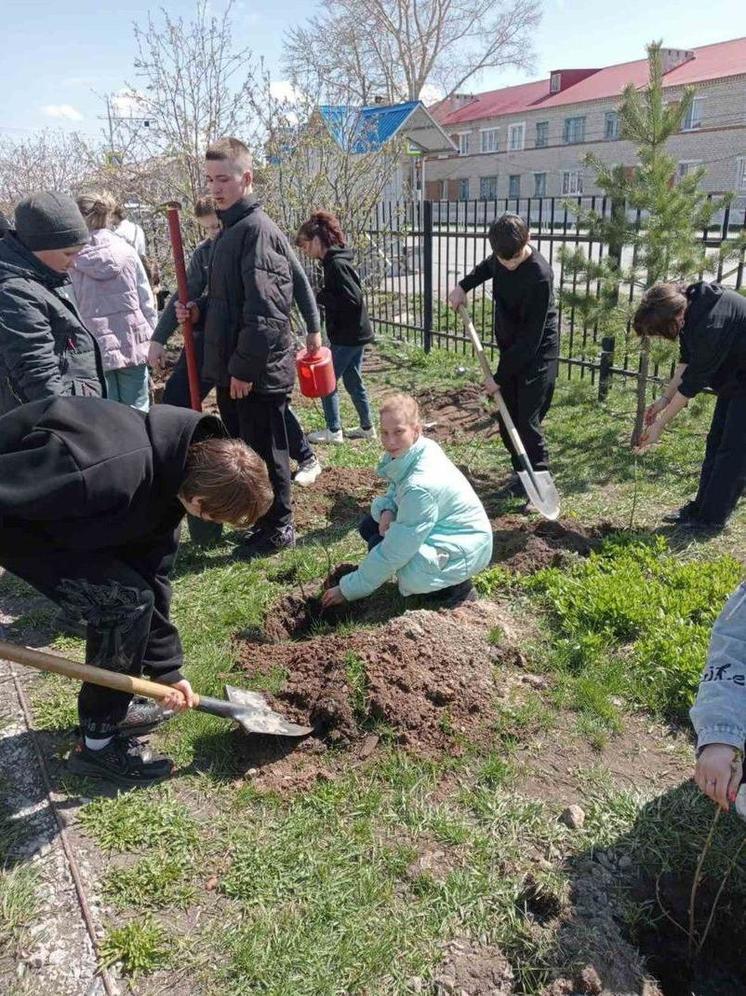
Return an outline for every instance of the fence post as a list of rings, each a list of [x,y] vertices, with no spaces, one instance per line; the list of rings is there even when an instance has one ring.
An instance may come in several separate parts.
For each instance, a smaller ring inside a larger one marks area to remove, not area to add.
[[[433,314],[433,226],[432,201],[428,199],[423,202],[423,319],[423,343],[425,352],[429,354],[432,344]]]
[[[598,400],[601,401],[605,400],[609,392],[612,380],[612,369],[614,356],[615,340],[613,336],[603,336],[601,343],[600,365],[599,374]]]

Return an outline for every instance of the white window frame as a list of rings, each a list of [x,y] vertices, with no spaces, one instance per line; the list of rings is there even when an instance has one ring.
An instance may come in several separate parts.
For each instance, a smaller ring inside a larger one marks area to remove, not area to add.
[[[550,123],[548,119],[544,120],[535,122],[535,148],[547,148],[549,145],[549,137]],[[542,145],[538,145],[538,125],[546,125],[546,143]]]
[[[745,154],[737,159],[736,190],[739,193],[746,193],[746,154]]]
[[[507,151],[523,151],[525,147],[525,121],[513,123],[508,125],[507,136],[508,136],[507,145]],[[520,129],[520,144],[516,145],[513,144],[513,134]]]
[[[521,196],[521,180],[522,174],[510,174],[508,178],[508,198],[513,199],[520,200]],[[518,182],[518,193],[513,193],[511,189],[512,181],[515,178]]]
[[[540,198],[547,197],[547,171],[533,171],[534,183],[534,192],[533,196]],[[544,176],[544,191],[542,194],[538,194],[536,188],[537,184],[536,181],[539,176]]]
[[[612,110],[604,112],[604,140],[611,141],[619,140],[620,136],[620,123],[619,112],[616,110]],[[614,115],[616,124],[615,129],[614,128],[615,134],[611,136],[607,135],[607,124],[611,115]]]
[[[458,139],[458,152],[459,156],[467,156],[471,154],[470,148],[471,142],[471,130],[459,132],[457,133]]]
[[[479,200],[496,200],[498,196],[499,177],[497,173],[479,177]],[[482,180],[495,180],[495,188],[494,197],[484,197],[482,191]]]
[[[583,194],[583,178],[584,174],[582,169],[576,169],[574,170],[564,170],[562,173],[562,196],[574,196]]]
[[[690,132],[700,130],[702,126],[703,118],[702,105],[706,97],[698,95],[694,97],[690,110],[691,121],[688,126],[685,119],[682,123],[681,132]],[[697,115],[697,110],[699,113],[698,118]]]
[[[499,148],[499,127],[480,128],[480,153],[484,154],[489,153],[496,153]],[[487,135],[494,136],[494,143],[486,143],[486,139]],[[494,144],[494,148],[485,147],[485,144]]]
[[[560,92],[561,88],[561,72],[555,72],[550,75],[550,93],[553,94]]]

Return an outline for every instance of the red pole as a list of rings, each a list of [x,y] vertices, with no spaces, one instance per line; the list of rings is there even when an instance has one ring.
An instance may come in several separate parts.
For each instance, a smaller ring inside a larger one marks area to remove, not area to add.
[[[188,304],[188,290],[182,238],[178,206],[169,206],[167,210],[167,218],[175,268],[179,302],[183,305]],[[187,367],[190,397],[192,410],[202,411],[200,395],[200,381],[196,358],[192,325],[191,320],[186,320],[182,326],[182,330]]]

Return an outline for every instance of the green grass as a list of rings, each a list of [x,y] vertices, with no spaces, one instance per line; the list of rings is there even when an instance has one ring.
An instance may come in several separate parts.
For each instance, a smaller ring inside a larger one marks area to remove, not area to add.
[[[596,557],[522,581],[499,562],[477,580],[481,593],[531,624],[519,646],[531,671],[548,676],[548,688],[538,691],[523,684],[496,710],[489,744],[458,742],[459,756],[417,758],[397,747],[393,736],[384,735],[375,753],[361,766],[341,750],[328,754],[334,778],[288,794],[269,791],[247,774],[255,748],[224,722],[196,712],[178,716],[152,739],[182,767],[170,786],[96,799],[79,809],[79,829],[104,853],[103,891],[118,917],[103,941],[102,958],[136,975],[169,966],[167,948],[194,968],[193,988],[213,996],[312,996],[364,992],[372,996],[404,996],[415,976],[431,989],[443,942],[462,935],[501,946],[514,967],[517,993],[537,995],[564,961],[553,927],[538,930],[526,910],[526,876],[534,875],[538,891],[564,904],[572,878],[572,860],[602,848],[628,853],[651,878],[664,870],[690,875],[713,811],[695,790],[685,786],[651,799],[642,772],[639,791],[621,791],[607,768],[583,772],[580,799],[587,816],[583,831],[569,831],[557,819],[563,803],[522,796],[520,779],[542,760],[521,747],[551,749],[555,727],[603,752],[624,736],[627,710],[643,708],[682,718],[704,658],[706,633],[727,589],[742,567],[725,554],[745,557],[746,515],[739,511],[727,535],[699,541],[666,530],[667,545],[644,534],[660,527],[660,514],[683,503],[696,484],[712,400],[690,406],[654,452],[636,460],[626,446],[635,401],[630,386],[617,383],[604,405],[595,402],[595,386],[577,377],[560,381],[546,427],[564,513],[583,527],[608,520],[624,532],[635,503],[634,536],[611,541]],[[237,658],[235,633],[257,633],[267,610],[283,595],[313,591],[332,563],[362,558],[363,546],[350,522],[322,520],[312,526],[313,539],[265,562],[229,563],[227,542],[207,552],[183,543],[174,575],[173,616],[183,639],[186,673],[199,692],[220,695],[225,681],[277,694],[287,677],[281,667],[259,664],[249,682]],[[383,343],[384,371],[368,379],[375,399],[391,389],[453,389],[478,377],[471,356]],[[36,723],[53,735],[74,722],[75,686],[47,678],[33,690]],[[452,458],[497,487],[510,464],[499,442],[477,438],[445,445]],[[22,930],[26,907],[33,909],[33,889],[19,868],[0,877],[0,913]],[[373,468],[381,453],[377,443],[355,442],[319,451],[324,466]],[[367,679],[363,660],[350,653],[345,669],[359,723],[366,726]],[[730,819],[718,833],[711,868],[717,874],[736,832]],[[442,866],[415,876],[409,870],[418,857],[435,849],[443,854]],[[308,430],[322,426],[320,406],[301,401],[298,414]],[[0,576],[0,595],[23,596],[23,584]],[[630,924],[651,915],[644,899],[629,905]],[[279,764],[315,764],[316,755],[302,749]],[[41,607],[23,621],[48,627],[52,614]],[[9,815],[0,824],[0,847],[16,832]],[[732,895],[746,907],[746,888],[739,870]],[[79,640],[55,641],[70,656],[81,653]],[[219,884],[209,899],[198,883],[213,875]],[[343,422],[358,421],[342,391]],[[496,647],[508,641],[498,626],[489,637]],[[554,865],[537,874],[538,857]]]
[[[0,869],[0,956],[21,943],[26,929],[33,923],[41,904],[38,894],[39,875],[38,869],[33,866],[18,866],[12,869]]]
[[[101,965],[108,968],[117,963],[121,963],[123,973],[134,978],[143,974],[147,974],[168,966],[173,956],[164,928],[147,916],[146,918],[131,922],[121,927],[110,929],[100,943],[99,950]]]

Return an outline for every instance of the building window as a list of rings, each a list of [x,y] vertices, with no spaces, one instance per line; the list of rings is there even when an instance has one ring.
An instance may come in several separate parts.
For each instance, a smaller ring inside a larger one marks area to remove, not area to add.
[[[697,169],[701,165],[701,161],[696,160],[694,161],[680,161],[678,164],[676,178],[679,181],[689,174]]]
[[[546,179],[547,175],[544,171],[540,173],[534,173],[534,197],[541,198],[546,197]]]
[[[498,178],[495,174],[494,176],[486,176],[480,177],[480,200],[497,200]]]
[[[578,117],[566,118],[564,124],[564,142],[567,144],[577,144],[585,141],[585,126],[586,118],[583,116]]]
[[[508,196],[511,198],[520,198],[520,175],[509,175],[509,191]]]
[[[746,155],[738,161],[736,190],[740,192],[746,192]]]
[[[695,97],[682,123],[682,131],[687,131],[699,129],[702,124],[703,98],[699,97]]]
[[[519,151],[524,149],[524,123],[510,125],[508,129],[508,147],[509,151]]]
[[[552,73],[550,77],[550,93],[554,94],[559,92],[561,88],[561,73]]]
[[[498,128],[484,129],[480,131],[480,149],[481,153],[493,153],[498,151]]]
[[[460,156],[465,156],[470,154],[471,134],[470,132],[458,133],[458,147]]]
[[[469,200],[469,178],[465,179],[457,179],[457,186],[458,200]]]
[[[549,122],[547,121],[536,122],[536,137],[535,146],[538,148],[546,147],[548,145],[549,133]]]
[[[578,195],[583,193],[583,175],[581,170],[572,170],[570,171],[564,171],[562,175],[562,195]]]
[[[618,112],[615,111],[605,112],[604,136],[606,140],[615,140],[620,138],[620,125]]]

